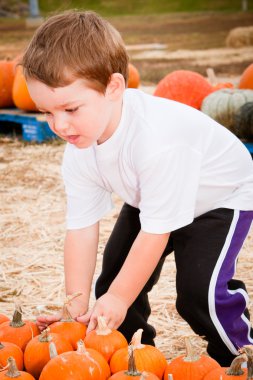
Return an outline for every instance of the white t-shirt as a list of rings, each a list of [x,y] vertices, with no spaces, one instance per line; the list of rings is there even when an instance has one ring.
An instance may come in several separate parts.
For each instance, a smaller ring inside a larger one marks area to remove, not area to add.
[[[79,229],[93,224],[102,218],[112,207],[111,195],[113,191],[127,203],[140,209],[141,230],[152,233],[161,233],[170,232],[191,223],[195,217],[216,208],[223,207],[232,209],[253,210],[253,164],[250,154],[243,144],[228,130],[200,111],[180,103],[146,94],[139,90],[127,89],[124,94],[122,115],[120,123],[113,135],[105,143],[84,149],[79,149],[67,143],[64,156],[62,170],[67,196],[67,229]]]

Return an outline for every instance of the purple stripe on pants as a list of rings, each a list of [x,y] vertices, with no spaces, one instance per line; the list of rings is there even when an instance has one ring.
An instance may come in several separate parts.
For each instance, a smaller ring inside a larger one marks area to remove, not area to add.
[[[233,345],[236,350],[246,344],[253,344],[253,339],[250,340],[250,323],[243,313],[247,306],[247,294],[244,289],[239,288],[232,291],[228,289],[228,282],[233,276],[235,272],[236,260],[241,248],[248,233],[253,219],[253,211],[240,211],[238,219],[234,227],[234,231],[230,237],[230,244],[226,248],[226,252],[221,253],[223,260],[220,268],[215,286],[215,308],[216,316],[221,327],[216,326],[224,341],[228,346],[228,342]]]

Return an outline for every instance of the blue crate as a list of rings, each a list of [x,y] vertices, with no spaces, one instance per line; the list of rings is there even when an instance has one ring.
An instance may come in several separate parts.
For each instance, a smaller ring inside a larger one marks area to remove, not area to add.
[[[33,113],[29,114],[17,109],[2,109],[0,112],[0,131],[1,129],[1,121],[13,123],[20,124],[22,128],[22,136],[23,140],[30,142],[36,142],[41,143],[44,141],[57,138],[57,135],[49,128],[48,124],[45,120],[45,117],[41,114],[37,113]]]
[[[243,142],[246,147],[249,151],[253,159],[253,142]]]

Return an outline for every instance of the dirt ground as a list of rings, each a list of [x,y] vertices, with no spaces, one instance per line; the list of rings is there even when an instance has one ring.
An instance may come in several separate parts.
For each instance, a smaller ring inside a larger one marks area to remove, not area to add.
[[[63,246],[65,227],[65,214],[66,208],[63,184],[61,179],[60,166],[65,144],[58,142],[35,144],[27,143],[15,138],[2,135],[0,139],[0,250],[1,254],[0,269],[0,313],[6,313],[11,316],[16,302],[21,303],[25,318],[34,318],[42,309],[49,313],[58,310],[64,299],[63,256]],[[228,78],[236,83],[241,72],[253,59],[253,46],[234,49],[225,47],[225,39],[230,28],[243,25],[252,25],[253,14],[228,15],[224,18],[219,15],[185,15],[166,17],[148,17],[143,24],[136,17],[129,25],[129,19],[113,20],[114,24],[119,27],[126,42],[130,57],[140,71],[144,90],[151,91],[161,77],[166,73],[175,69],[192,69],[205,74],[208,67],[213,67],[220,81]],[[184,352],[183,336],[194,334],[186,323],[180,318],[175,308],[176,293],[175,288],[175,280],[176,272],[173,253],[166,260],[159,283],[154,288],[150,294],[152,313],[150,321],[157,329],[156,344],[165,354],[168,359]],[[32,34],[31,30],[26,30],[18,24],[13,29],[0,22],[0,58],[8,57],[13,58],[22,52]],[[238,277],[246,281],[250,298],[253,298],[252,258],[253,244],[253,232],[252,230],[243,249],[237,268]],[[101,223],[98,260],[94,282],[101,268],[103,250],[123,202],[115,196],[115,208]],[[205,343],[202,339],[194,337],[195,343],[199,350],[205,352]],[[91,306],[94,301],[93,291],[91,297]],[[248,305],[252,311],[252,302]]]

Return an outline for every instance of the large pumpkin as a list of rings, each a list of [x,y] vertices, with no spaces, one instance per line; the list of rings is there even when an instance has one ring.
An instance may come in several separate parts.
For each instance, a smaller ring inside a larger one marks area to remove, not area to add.
[[[251,102],[245,103],[238,111],[235,116],[235,124],[234,131],[237,136],[242,139],[249,139],[249,140],[253,139],[253,101]]]
[[[130,88],[138,88],[140,84],[140,75],[138,70],[134,64],[130,63],[128,65],[128,75],[129,73],[128,79],[128,83],[127,87]]]
[[[73,351],[72,345],[64,338],[59,334],[53,333],[49,333],[49,329],[45,329],[40,335],[35,337],[29,341],[26,347],[24,354],[24,362],[26,370],[31,374],[37,379],[46,363],[50,360],[49,347],[50,342],[54,342],[56,349],[59,354],[69,351]]]
[[[158,84],[153,95],[174,100],[186,104],[195,108],[200,109],[203,99],[213,91],[213,87],[212,86],[205,77],[198,73],[193,71],[183,70],[177,70],[170,73],[163,78]]]
[[[236,357],[231,364],[230,367],[223,367],[214,369],[208,373],[204,376],[203,380],[221,380],[219,379],[226,380],[246,380],[248,379],[247,375],[248,373],[247,369],[242,369],[242,363],[247,362],[247,354],[243,354]]]
[[[6,366],[7,365],[7,361],[9,357],[13,357],[15,360],[18,370],[22,370],[23,368],[23,352],[20,347],[13,343],[9,342],[1,342],[0,345],[0,368],[2,368]]]
[[[235,122],[235,116],[241,106],[248,102],[253,101],[253,90],[230,89],[228,88],[216,91],[208,95],[202,102],[201,111],[205,113],[218,122],[229,129],[233,130]]]
[[[86,336],[84,340],[86,347],[95,349],[103,355],[108,362],[114,353],[119,349],[128,346],[128,342],[121,332],[117,330],[113,330],[109,329],[103,316],[99,316],[98,319],[98,325],[96,329],[89,332]]]
[[[253,63],[252,63],[244,70],[239,80],[238,87],[240,89],[252,89],[253,91]]]
[[[12,91],[12,95],[13,101],[16,107],[22,110],[29,111],[37,111],[36,105],[35,104],[31,98],[29,93],[28,90],[26,80],[23,74],[23,70],[22,66],[18,65],[16,69],[15,74]]]
[[[12,90],[14,79],[15,65],[14,61],[2,60],[0,60],[0,108],[10,107],[14,105],[12,97]]]
[[[24,351],[27,344],[34,336],[39,335],[40,332],[35,322],[27,320],[23,322],[22,315],[22,311],[20,306],[16,306],[16,308],[14,312],[13,317],[11,321],[7,321],[0,324],[0,341],[7,341],[13,343],[17,345]]]
[[[131,344],[133,348],[136,366],[140,372],[145,371],[150,372],[156,375],[160,379],[162,379],[165,368],[167,364],[165,357],[161,351],[157,348],[150,345],[146,345],[141,343],[141,339],[143,330],[139,329],[133,336]],[[110,366],[112,374],[124,370],[128,370],[128,347],[124,347],[115,352],[112,357],[110,361]]]
[[[67,297],[64,303],[62,311],[62,317],[60,321],[55,322],[50,325],[50,331],[53,333],[58,333],[68,341],[69,341],[74,349],[78,348],[77,347],[77,342],[81,339],[85,338],[87,328],[84,324],[74,320],[68,310],[68,306],[71,302],[71,300],[80,295],[80,293],[76,293]]]
[[[169,374],[171,374],[174,380],[202,380],[204,376],[212,370],[218,368],[220,369],[222,367],[215,360],[208,356],[196,354],[189,338],[187,336],[185,339],[186,351],[186,355],[181,355],[171,360],[168,364],[165,370],[164,375],[164,380],[168,379]]]
[[[54,357],[46,364],[41,373],[39,380],[51,380],[55,379],[66,380],[71,380],[75,379],[82,380],[106,380],[110,375],[109,365],[108,364],[102,355],[94,350],[85,350],[84,346],[78,344],[78,348],[77,351],[71,351],[63,353]]]
[[[134,351],[132,345],[130,345],[129,348],[129,352],[128,367],[127,371],[124,370],[117,372],[110,377],[109,380],[158,380],[160,379],[155,375],[151,373],[147,372],[140,372],[136,366],[134,355]]]

